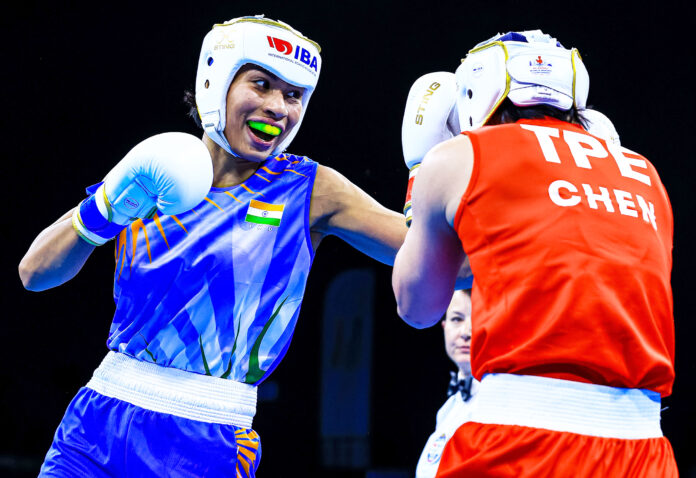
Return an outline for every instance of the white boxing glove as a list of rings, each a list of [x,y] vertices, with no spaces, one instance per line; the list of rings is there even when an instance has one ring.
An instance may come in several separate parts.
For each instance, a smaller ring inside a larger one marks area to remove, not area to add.
[[[605,114],[593,109],[584,109],[579,111],[582,118],[586,120],[587,124],[587,132],[604,140],[610,142],[620,145],[620,138],[618,133],[613,124]]]
[[[413,182],[419,166],[426,153],[434,146],[460,133],[459,123],[456,106],[456,97],[457,87],[454,73],[446,72],[434,72],[422,76],[416,80],[409,91],[402,123],[402,146],[405,163],[409,169],[409,177],[404,210],[407,226],[411,221],[411,193]]]
[[[98,189],[75,209],[72,220],[76,232],[89,243],[100,245],[115,237],[127,225],[137,219],[150,217],[158,210],[165,215],[179,214],[192,208],[201,202],[209,191],[213,180],[212,160],[207,148],[199,138],[185,133],[170,132],[153,136],[136,145],[107,175]]]

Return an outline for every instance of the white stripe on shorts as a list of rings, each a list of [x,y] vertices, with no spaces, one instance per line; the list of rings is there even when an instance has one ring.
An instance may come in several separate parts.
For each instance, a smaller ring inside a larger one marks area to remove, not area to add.
[[[256,410],[257,386],[161,366],[153,363],[144,362],[121,353],[109,352],[95,372],[86,386],[103,395],[125,401],[142,408],[202,422],[232,425],[250,429]]]
[[[471,421],[485,424],[516,425],[600,437],[628,439],[640,439],[661,437],[660,418],[660,393],[648,390],[619,388],[543,377],[506,374],[486,374],[480,384],[476,405],[472,411]]]

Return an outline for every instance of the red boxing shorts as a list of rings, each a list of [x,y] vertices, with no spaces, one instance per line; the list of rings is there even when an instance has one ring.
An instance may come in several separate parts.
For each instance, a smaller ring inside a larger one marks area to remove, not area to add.
[[[677,477],[678,473],[671,446],[665,437],[636,440],[597,437],[518,426],[481,424],[470,422],[462,425],[448,442],[443,453],[437,475],[438,478],[471,477],[508,477],[512,478],[571,477],[576,478],[615,477],[658,478]]]
[[[659,428],[660,396],[653,391],[624,389],[539,377],[492,374],[484,376],[477,400],[479,406],[473,413],[472,421],[461,426],[445,446],[437,474],[438,478],[462,477],[575,477],[677,477],[678,473],[672,449]]]

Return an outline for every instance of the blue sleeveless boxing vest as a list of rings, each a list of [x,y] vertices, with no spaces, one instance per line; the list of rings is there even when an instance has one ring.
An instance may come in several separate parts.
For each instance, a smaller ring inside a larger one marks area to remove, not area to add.
[[[298,316],[313,255],[309,231],[309,210],[317,163],[304,157],[281,155],[263,162],[255,174],[240,185],[226,188],[213,188],[199,205],[183,214],[136,221],[116,238],[116,264],[114,278],[114,297],[116,309],[107,344],[109,349],[164,366],[257,385],[274,370],[288,348]]]

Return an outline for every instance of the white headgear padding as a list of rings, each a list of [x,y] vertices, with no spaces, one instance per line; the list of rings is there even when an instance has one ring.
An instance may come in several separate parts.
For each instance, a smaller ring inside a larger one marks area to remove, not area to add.
[[[614,125],[608,117],[597,110],[588,108],[580,111],[580,116],[586,121],[587,125],[586,129],[588,133],[610,142],[620,145],[620,137]]]
[[[516,106],[550,105],[561,110],[569,110],[573,105],[580,109],[585,107],[589,89],[589,76],[577,49],[567,50],[554,38],[537,30],[499,34],[472,49],[455,72],[458,90],[457,106],[459,113],[460,125],[463,131],[475,129],[485,124],[504,99],[508,97]]]
[[[270,155],[274,156],[284,151],[294,138],[302,122],[310,98],[316,86],[321,68],[320,46],[285,23],[264,18],[263,15],[234,18],[222,24],[216,24],[204,39],[199,59],[196,81],[196,101],[203,128],[209,137],[229,153],[238,156],[233,151],[224,134],[226,119],[226,103],[228,90],[236,74],[243,65],[248,64],[258,65],[290,84],[305,90],[302,96],[302,110],[300,118],[294,128],[273,151]]]

